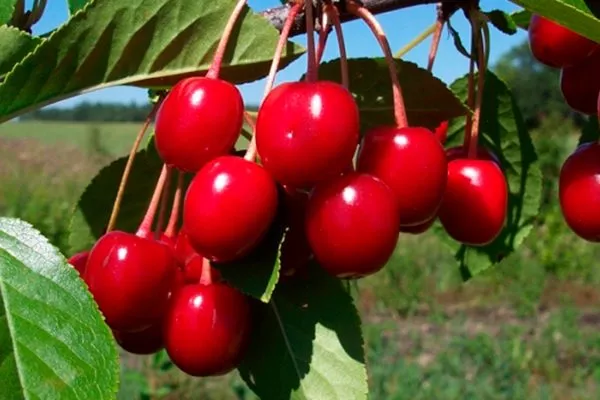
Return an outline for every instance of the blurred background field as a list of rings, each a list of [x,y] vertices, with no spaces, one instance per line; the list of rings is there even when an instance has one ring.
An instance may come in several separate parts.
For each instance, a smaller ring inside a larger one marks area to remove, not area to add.
[[[580,118],[569,114],[556,99],[557,75],[547,70],[514,73],[515,69],[527,54],[517,47],[495,68],[512,86],[519,101],[528,105],[523,109],[542,164],[544,180],[544,202],[538,225],[520,250],[506,259],[496,268],[463,284],[449,250],[432,234],[401,237],[394,257],[383,271],[360,282],[355,294],[364,322],[364,331],[373,399],[598,399],[600,395],[600,271],[597,264],[600,254],[600,247],[580,240],[568,230],[560,213],[556,193],[559,169],[563,161],[575,148],[580,130]],[[140,123],[136,122],[63,121],[31,119],[0,125],[0,215],[18,217],[32,223],[64,251],[68,253],[67,236],[70,213],[85,185],[101,167],[116,157],[126,154]],[[120,399],[254,399],[235,374],[221,378],[193,380],[175,372],[161,354],[157,357],[125,357]],[[527,85],[543,85],[549,88],[536,98]]]

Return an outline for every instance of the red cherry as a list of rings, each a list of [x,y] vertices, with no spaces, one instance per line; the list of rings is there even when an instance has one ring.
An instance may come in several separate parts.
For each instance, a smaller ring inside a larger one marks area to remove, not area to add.
[[[189,241],[189,237],[185,229],[186,228],[182,228],[178,234],[175,243],[174,250],[175,258],[179,264],[183,265],[191,258],[198,254],[193,248]]]
[[[366,133],[358,153],[357,170],[376,176],[391,188],[396,198],[402,226],[410,226],[422,224],[434,218],[441,203],[447,180],[447,163],[444,149],[432,132],[425,128],[415,127],[406,128],[386,127],[378,127]]]
[[[595,115],[597,112],[597,106],[598,96],[600,92],[600,74],[597,72],[600,71],[600,51],[596,51],[588,58],[579,64],[569,67],[563,68],[561,72],[560,83],[561,91],[566,103],[574,110],[589,115]]]
[[[356,278],[377,272],[387,263],[395,248],[398,236],[400,220],[394,194],[388,186],[376,177],[361,173],[351,173],[316,187],[311,195],[307,206],[306,225],[307,238],[317,260],[330,274],[342,278]]]
[[[594,142],[581,145],[573,154],[568,157],[561,169],[559,181],[559,196],[562,213],[567,224],[574,233],[586,240],[592,242],[600,242],[600,144]]]
[[[85,280],[100,310],[104,314],[107,324],[113,329],[121,331],[139,331],[151,326],[161,319],[167,306],[167,302],[176,277],[176,266],[172,251],[168,246],[160,242],[119,231],[111,231],[100,238],[90,252],[85,275]]]
[[[357,106],[350,92],[338,83],[326,81],[316,82],[292,82],[281,84],[269,93],[259,109],[256,125],[256,140],[258,153],[264,166],[278,182],[300,188],[309,188],[322,181],[335,177],[343,172],[352,162],[359,136],[359,116]]]
[[[468,158],[468,150],[461,146],[457,146],[446,149],[446,153],[447,161],[449,162],[456,159],[463,158]],[[490,160],[496,162],[500,167],[500,162],[498,158],[492,151],[485,147],[479,146],[477,149],[477,154],[476,158],[479,159]]]
[[[418,225],[410,226],[401,226],[400,231],[401,232],[417,235],[421,234],[427,231],[434,223],[436,219],[436,217],[434,217],[427,221]]]
[[[599,47],[597,43],[566,28],[552,21],[538,15],[532,15],[528,31],[528,36],[530,48],[533,55],[538,61],[550,67],[559,68],[570,66],[580,63]]]
[[[168,236],[164,233],[162,233],[159,240],[173,249],[175,249],[175,247],[177,240],[177,235],[175,235],[175,237]]]
[[[475,246],[487,245],[499,236],[504,226],[507,212],[508,190],[506,179],[498,164],[490,160],[468,159],[453,159],[448,165],[448,183],[442,204],[438,216],[444,228],[452,238],[462,243]]]
[[[266,170],[257,164],[235,156],[224,156],[211,161],[196,174],[189,187],[184,202],[183,219],[190,242],[196,251],[211,261],[224,262],[235,260],[247,254],[257,245],[267,232],[276,214],[278,197],[276,184]]]
[[[85,251],[83,251],[75,254],[68,259],[68,263],[76,269],[82,278],[84,276],[86,268],[86,264],[89,257],[89,250]]]
[[[449,121],[443,121],[435,128],[434,133],[436,137],[440,142],[442,145],[446,142],[448,129],[449,127]]]
[[[193,376],[211,376],[225,374],[237,367],[243,356],[247,347],[251,329],[251,306],[248,298],[236,290],[222,283],[215,283],[208,285],[198,284],[185,286],[173,299],[166,317],[164,334],[166,350],[173,363],[186,373]]]
[[[197,172],[205,163],[218,156],[228,154],[236,142],[242,128],[244,107],[242,96],[237,88],[227,81],[202,77],[194,77],[184,79],[177,83],[165,98],[156,116],[155,141],[157,149],[164,162],[181,170],[191,172]]]
[[[122,349],[132,354],[143,355],[148,355],[156,353],[164,347],[163,340],[163,325],[159,323],[137,332],[122,332],[113,330],[113,335],[116,341]]]

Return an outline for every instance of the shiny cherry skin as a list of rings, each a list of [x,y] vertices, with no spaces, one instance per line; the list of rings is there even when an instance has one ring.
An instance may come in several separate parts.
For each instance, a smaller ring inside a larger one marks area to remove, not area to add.
[[[219,262],[228,262],[245,256],[257,245],[267,232],[276,214],[278,201],[277,186],[266,170],[257,164],[236,156],[222,156],[210,162],[197,173],[190,184],[185,197],[183,215],[185,227],[191,244],[197,252],[212,261]]]
[[[394,251],[400,227],[400,219],[395,197],[391,189],[378,178],[364,173],[350,173],[318,186],[312,192],[307,205],[306,224],[307,238],[316,259],[325,270],[332,275],[341,278],[357,278],[372,274],[380,270],[387,263]]]
[[[559,195],[561,210],[566,223],[575,234],[584,239],[591,242],[600,242],[600,143],[587,143],[578,147],[576,151],[568,157],[561,169],[559,181]]]
[[[68,263],[76,269],[81,277],[83,277],[85,273],[87,261],[89,257],[89,250],[86,250],[73,255],[68,259]]]
[[[582,62],[573,66],[562,69],[560,79],[560,88],[565,101],[573,110],[589,115],[596,115],[597,109],[598,94],[600,93],[600,74],[597,72],[600,71],[600,51],[596,51],[592,55]]]
[[[528,31],[529,46],[534,57],[540,62],[550,67],[557,68],[561,68],[574,65],[579,63],[586,59],[593,52],[600,47],[597,43],[566,28],[550,20],[538,15],[533,15],[530,20]]]
[[[506,179],[498,164],[491,160],[457,158],[448,163],[448,182],[443,201],[438,214],[439,219],[447,233],[456,241],[473,246],[481,246],[491,243],[501,233],[506,220],[508,201],[508,188]]]
[[[434,133],[435,135],[442,145],[446,142],[449,125],[449,121],[443,121],[435,128]]]
[[[446,156],[443,146],[431,131],[425,128],[417,127],[398,128],[394,127],[379,127],[371,130],[366,133],[361,144],[357,160],[357,170],[378,177],[392,189],[396,199],[402,226],[410,226],[422,224],[435,217],[441,203],[444,193],[448,174]]]
[[[182,228],[178,234],[175,246],[175,255],[181,269],[184,281],[187,283],[198,283],[201,278],[204,260],[202,256],[194,250],[190,243],[188,235],[184,227]],[[212,281],[220,281],[221,277],[220,273],[216,268],[211,268]]]
[[[122,332],[113,330],[113,336],[120,347],[129,353],[139,355],[146,355],[155,354],[164,348],[163,333],[163,327],[161,323],[158,323],[143,330],[135,332]]]
[[[111,328],[120,331],[140,331],[156,323],[163,317],[176,277],[176,263],[170,248],[161,242],[120,231],[111,231],[100,238],[93,247],[90,253],[84,278],[100,310]]]
[[[187,285],[177,293],[170,305],[165,321],[164,330],[165,347],[169,356],[175,365],[185,373],[196,377],[222,375],[236,368],[243,357],[249,342],[252,324],[251,304],[246,296],[224,283],[214,283],[207,285],[197,284]]]
[[[359,139],[359,117],[358,108],[350,92],[339,84],[327,81],[307,82],[287,82],[278,86],[267,95],[258,112],[256,127],[256,142],[259,155],[264,166],[278,182],[298,188],[310,188],[318,183],[336,176],[343,172],[351,164]]]
[[[165,98],[157,113],[155,131],[155,141],[158,152],[165,163],[187,172],[196,172],[206,163],[217,156],[228,154],[236,142],[242,128],[244,107],[242,96],[236,86],[224,80],[201,77],[190,77],[182,80],[176,84]]]

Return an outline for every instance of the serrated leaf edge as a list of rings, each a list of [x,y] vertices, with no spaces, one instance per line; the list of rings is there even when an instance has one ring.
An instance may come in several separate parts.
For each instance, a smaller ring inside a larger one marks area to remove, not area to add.
[[[75,269],[70,267],[67,258],[39,231],[30,223],[21,219],[17,218],[0,217],[0,224],[4,221],[20,224],[24,227],[35,232],[41,241],[49,246],[53,249],[56,256],[63,262],[62,266],[66,267],[65,270],[67,274],[79,279],[78,273]],[[119,358],[114,339],[106,323],[104,323],[104,330],[105,338],[112,343],[117,357],[115,359],[117,367],[114,371],[115,381],[115,385],[111,390],[115,397],[119,390],[120,384],[120,375]],[[83,289],[95,310],[97,311],[103,322],[105,318],[100,310],[91,293],[86,285],[82,283]],[[23,242],[17,237],[3,231],[7,236],[11,237],[23,245],[35,252],[42,257],[46,258],[35,249]],[[0,248],[0,251],[6,254],[13,259],[22,264],[20,260],[5,249]],[[20,368],[17,368],[22,387],[23,385]],[[7,323],[10,317],[8,313],[6,313],[7,319]],[[13,344],[14,340],[9,331]],[[0,286],[3,286],[2,280]],[[7,300],[3,299],[4,303]]]

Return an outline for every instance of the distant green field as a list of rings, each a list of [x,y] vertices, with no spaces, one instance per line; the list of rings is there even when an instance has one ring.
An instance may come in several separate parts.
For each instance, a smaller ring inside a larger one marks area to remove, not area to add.
[[[120,155],[126,153],[141,125],[137,123],[99,123],[95,122],[83,123],[38,121],[31,122],[15,122],[0,124],[0,137],[23,138],[35,139],[47,144],[68,143],[86,149],[93,145],[93,140],[99,140],[98,144],[112,155]]]

